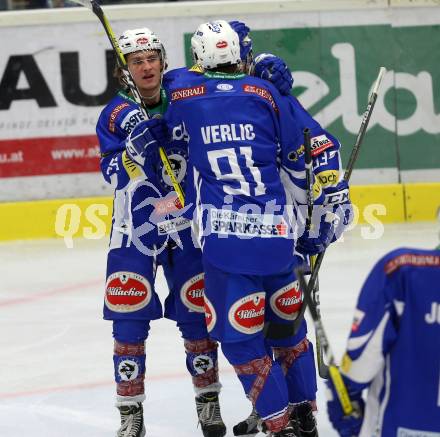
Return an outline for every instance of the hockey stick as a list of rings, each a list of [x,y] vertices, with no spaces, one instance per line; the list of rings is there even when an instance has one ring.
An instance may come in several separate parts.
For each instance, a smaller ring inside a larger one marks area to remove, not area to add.
[[[312,164],[311,142],[310,129],[306,127],[303,132],[304,140],[305,171],[306,173],[306,191],[307,207],[308,211],[306,219],[305,229],[310,230],[312,226],[312,219],[314,202],[313,191],[314,178]],[[323,357],[323,351],[319,336],[315,334],[316,342],[316,350],[318,373],[321,378],[328,379],[329,375],[329,368],[325,363]],[[320,318],[319,305],[319,284],[317,279],[314,289],[312,290],[313,294],[313,299],[318,316]],[[310,256],[310,266],[311,272],[313,272],[316,256]],[[304,302],[303,307],[307,306]]]
[[[381,67],[368,101],[367,107],[362,119],[361,125],[347,165],[346,171],[344,174],[344,179],[348,182],[357,159],[362,142],[376,101],[379,87],[386,70],[384,67]],[[323,251],[316,257],[312,258],[313,268],[309,284],[310,291],[317,290],[318,282],[318,273],[324,257],[325,251]],[[318,372],[321,377],[328,380],[329,371],[329,367],[324,363],[322,355],[322,349],[319,345],[319,341],[317,338],[317,350]],[[307,305],[306,301],[302,306],[300,311],[293,325],[293,331],[295,334],[298,330],[302,321]],[[313,303],[317,309],[318,315],[320,315],[319,310],[319,296],[315,291]],[[306,295],[306,290],[302,292]]]
[[[326,334],[324,328],[322,321],[316,307],[313,302],[311,291],[310,282],[307,284],[304,274],[304,270],[301,266],[294,270],[303,291],[306,302],[315,327],[316,337],[319,338],[320,344],[326,355],[327,360],[329,364],[328,366],[330,379],[331,379],[345,415],[348,416],[353,414],[354,410],[346,387],[339,370],[335,363],[335,359]]]
[[[142,114],[146,120],[151,118],[140,93],[132,77],[127,65],[125,57],[120,48],[117,39],[107,18],[103,10],[96,0],[70,0],[73,2],[83,6],[91,10],[97,17],[103,26],[107,36],[116,55],[118,64],[123,70],[129,87],[134,99],[139,106]],[[169,160],[162,146],[160,146],[159,151],[160,157],[163,164],[170,179],[182,206],[184,206],[184,194],[172,168]]]
[[[312,163],[311,142],[310,129],[306,127],[303,131],[304,143],[305,168],[306,178],[306,189],[307,209],[306,226],[306,230],[310,230],[312,222],[312,218],[314,202],[313,195],[313,178]]]
[[[350,178],[361,147],[362,142],[366,132],[377,97],[380,84],[386,71],[385,67],[380,67],[379,73],[369,98],[366,110],[364,113],[359,131],[348,162],[346,170],[344,174],[344,180],[348,182]],[[317,279],[318,273],[322,263],[325,254],[325,250],[317,256],[313,272],[309,281],[309,286],[312,291],[314,289]]]

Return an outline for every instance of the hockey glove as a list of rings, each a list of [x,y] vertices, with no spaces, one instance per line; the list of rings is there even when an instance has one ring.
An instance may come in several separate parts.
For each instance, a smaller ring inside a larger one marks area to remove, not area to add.
[[[249,58],[252,54],[252,40],[249,36],[250,29],[245,23],[238,21],[231,21],[229,23],[233,30],[237,33],[239,37],[240,51],[240,58],[242,62],[248,62]]]
[[[327,389],[326,393],[327,395],[327,410],[330,421],[341,437],[349,437],[358,436],[362,425],[364,409],[365,404],[363,400],[360,392],[355,392],[349,393],[353,408],[352,414],[347,416],[344,413],[340,402],[333,384],[331,380],[326,380]]]
[[[305,229],[301,236],[297,239],[295,250],[303,255],[316,255],[319,253],[324,251],[333,240],[335,233],[335,228],[334,221],[338,220],[336,216],[332,213],[330,209],[326,208],[321,205],[318,205],[314,207],[312,219],[312,225],[311,229]]]
[[[345,229],[349,226],[353,219],[354,214],[349,195],[349,188],[348,184],[344,179],[334,187],[329,187],[324,189],[324,196],[325,194],[324,204],[327,208],[331,207],[333,214],[335,214],[335,220],[333,221],[334,227],[334,235],[331,242],[335,241],[340,238]]]
[[[253,63],[253,72],[254,76],[267,80],[273,83],[274,85],[282,95],[289,95],[293,85],[293,77],[286,63],[280,58],[274,55],[266,53],[262,53],[256,57]]]
[[[127,154],[131,160],[143,167],[145,164],[145,160],[146,156],[154,154],[158,151],[159,146],[163,145],[168,141],[167,127],[165,121],[162,119],[154,118],[149,120],[143,121],[136,125],[126,141],[126,148]]]

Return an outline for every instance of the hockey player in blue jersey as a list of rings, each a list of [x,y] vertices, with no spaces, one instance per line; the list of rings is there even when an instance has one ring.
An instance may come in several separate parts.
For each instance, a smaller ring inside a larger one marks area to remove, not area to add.
[[[217,343],[209,339],[204,319],[203,299],[204,281],[200,250],[193,245],[189,220],[174,214],[180,205],[170,180],[157,154],[140,156],[136,151],[137,144],[143,141],[148,132],[154,131],[161,144],[166,144],[161,125],[153,120],[146,129],[140,110],[125,86],[103,110],[96,127],[102,154],[101,167],[105,180],[115,185],[114,209],[107,265],[107,281],[104,310],[104,318],[113,321],[115,379],[117,391],[117,405],[121,414],[121,424],[117,437],[138,437],[146,434],[143,419],[142,402],[145,398],[145,341],[148,337],[150,321],[163,317],[163,311],[154,287],[157,266],[162,265],[170,293],[165,302],[165,317],[175,320],[184,340],[187,367],[196,393],[196,405],[204,437],[222,437],[226,431],[220,412],[218,396],[221,386],[218,379]],[[118,40],[133,78],[148,108],[150,115],[163,114],[167,108],[166,77],[162,80],[166,64],[165,50],[159,38],[147,28],[125,31]],[[186,143],[183,148],[176,143],[167,152],[177,179],[183,186],[186,167]],[[202,414],[206,409],[215,412],[213,416]],[[119,76],[124,80],[123,72],[118,70]]]
[[[193,53],[205,72],[202,76],[187,76],[175,82],[170,89],[170,107],[167,115],[171,128],[184,125],[189,139],[189,165],[192,170],[193,183],[188,185],[187,198],[196,205],[196,221],[199,227],[205,272],[205,309],[209,334],[221,342],[223,352],[235,369],[246,392],[264,421],[264,428],[274,436],[296,436],[290,420],[289,395],[283,368],[294,355],[286,357],[281,354],[275,362],[267,353],[262,331],[265,320],[273,320],[284,324],[291,317],[282,306],[283,294],[294,286],[293,266],[294,262],[290,217],[284,207],[288,202],[279,171],[279,162],[287,163],[290,151],[296,151],[302,131],[293,118],[279,115],[289,113],[288,106],[275,89],[262,80],[241,74],[238,68],[240,57],[238,38],[226,22],[218,21],[200,26],[192,38]],[[294,174],[305,172],[301,162],[292,162],[288,167]],[[309,346],[304,342],[297,351],[298,355]],[[294,349],[295,344],[283,345],[282,349]],[[318,223],[318,228],[331,232],[329,228]],[[295,288],[298,297],[301,292]]]
[[[162,316],[162,310],[154,288],[154,279],[157,265],[162,265],[171,292],[165,302],[165,317],[176,320],[183,337],[187,356],[187,366],[195,385],[197,410],[203,434],[208,437],[224,436],[225,428],[220,413],[218,398],[220,385],[218,381],[216,343],[208,339],[203,314],[203,275],[200,250],[194,247],[190,236],[189,221],[178,214],[179,201],[157,153],[146,154],[135,152],[150,141],[149,133],[156,132],[161,144],[166,144],[160,125],[154,121],[146,122],[128,90],[122,69],[118,69],[117,73],[124,87],[102,112],[97,128],[102,154],[101,167],[106,181],[115,184],[114,212],[107,272],[107,287],[104,311],[104,317],[113,321],[115,343],[114,360],[117,389],[117,405],[121,413],[121,426],[117,436],[137,436],[145,433],[142,412],[142,401],[144,397],[145,360],[144,343],[148,335],[150,321]],[[122,50],[127,59],[131,74],[147,105],[150,115],[162,115],[168,107],[167,86],[177,78],[187,74],[199,74],[196,69],[178,69],[163,75],[166,64],[165,50],[158,37],[147,28],[124,31],[119,41]],[[173,129],[173,147],[166,149],[178,181],[184,186],[186,167],[186,133],[182,127]],[[133,286],[141,287],[135,292],[145,297],[129,296]]]
[[[327,406],[330,420],[340,436],[381,437],[440,437],[440,247],[435,250],[423,250],[411,248],[401,248],[390,252],[377,263],[369,274],[360,292],[347,345],[340,369],[351,399],[356,408],[354,416],[344,416],[333,386],[329,383],[329,399]],[[363,391],[367,392],[365,402],[362,396]]]
[[[259,55],[254,59],[252,55],[252,41],[249,34],[250,30],[243,22],[232,22],[231,24],[240,37],[241,57],[245,70],[258,77],[263,78],[285,77],[282,94],[286,96],[292,117],[298,122],[302,129],[307,127],[311,130],[313,154],[313,167],[316,180],[327,198],[335,193],[347,192],[347,185],[341,182],[342,174],[339,141],[320,126],[290,93],[293,82],[292,76],[286,77],[290,72],[283,60],[267,53]],[[282,356],[289,365],[286,370],[292,421],[297,435],[307,437],[317,436],[317,427],[313,412],[316,408],[316,375],[312,345],[300,354],[294,348],[285,345],[300,344],[307,340],[306,336],[307,328],[304,319],[299,330],[292,339],[292,326],[280,325],[268,323],[266,327],[266,342],[268,347],[273,349],[275,356]],[[304,155],[304,146],[301,141],[287,153],[287,159],[281,169],[285,185],[299,193],[299,197],[294,200],[296,206],[304,210],[305,199],[303,190],[297,190],[298,186],[305,187],[304,173],[296,171],[299,164],[303,165]],[[305,255],[314,254],[322,251],[326,244],[318,236],[314,238],[306,233],[300,239],[297,245],[297,250]],[[254,409],[249,417],[234,427],[234,435],[249,435],[258,433],[259,416]],[[339,203],[349,207],[348,197],[344,201]],[[338,235],[342,232],[344,225],[338,231]]]

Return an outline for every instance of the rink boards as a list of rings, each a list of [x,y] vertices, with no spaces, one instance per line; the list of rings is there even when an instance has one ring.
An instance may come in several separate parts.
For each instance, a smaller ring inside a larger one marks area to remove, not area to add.
[[[69,239],[77,237],[82,237],[90,239],[98,239],[103,238],[109,233],[112,213],[112,197],[99,197],[42,200],[25,202],[12,202],[0,203],[0,214],[2,225],[0,229],[0,241],[26,239],[60,237]],[[355,223],[366,224],[372,229],[380,227],[382,223],[398,223],[402,222],[431,221],[435,220],[440,210],[440,183],[415,183],[411,184],[395,184],[362,186],[356,185],[351,187],[351,200],[356,207]]]

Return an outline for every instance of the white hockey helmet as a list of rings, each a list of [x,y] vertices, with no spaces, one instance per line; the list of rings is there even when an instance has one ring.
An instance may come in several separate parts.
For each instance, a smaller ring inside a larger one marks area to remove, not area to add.
[[[226,21],[222,20],[215,21],[201,24],[191,38],[191,46],[194,62],[200,65],[207,70],[216,68],[220,66],[234,65],[240,63],[240,48],[238,35]]]
[[[165,65],[166,57],[166,52],[163,44],[156,34],[146,27],[145,28],[131,29],[127,30],[121,34],[118,40],[119,47],[120,47],[122,52],[125,56],[131,53],[144,50],[146,51],[155,50],[159,51],[163,62]]]

